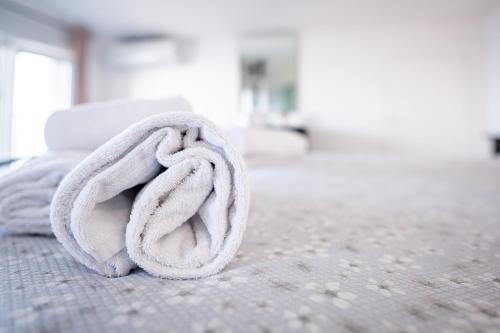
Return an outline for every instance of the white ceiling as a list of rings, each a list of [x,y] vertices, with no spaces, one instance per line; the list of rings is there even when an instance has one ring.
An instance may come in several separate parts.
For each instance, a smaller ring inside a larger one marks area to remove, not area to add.
[[[270,30],[291,30],[311,26],[331,24],[341,25],[346,24],[396,23],[412,21],[464,19],[475,18],[484,15],[496,0],[71,0],[0,0],[6,2],[28,8],[68,24],[85,26],[97,33],[113,36],[147,33],[161,33],[190,36],[198,36],[230,31],[237,33]]]

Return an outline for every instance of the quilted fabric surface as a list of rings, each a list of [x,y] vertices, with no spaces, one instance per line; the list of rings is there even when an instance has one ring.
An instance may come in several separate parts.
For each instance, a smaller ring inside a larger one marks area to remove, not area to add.
[[[201,280],[178,281],[155,278],[140,270],[121,278],[106,278],[95,274],[73,260],[53,238],[28,236],[0,237],[0,332],[334,332],[500,332],[500,161],[412,161],[388,157],[334,156],[315,154],[296,162],[257,167],[251,171],[252,189],[252,204],[248,229],[238,256],[221,274]]]

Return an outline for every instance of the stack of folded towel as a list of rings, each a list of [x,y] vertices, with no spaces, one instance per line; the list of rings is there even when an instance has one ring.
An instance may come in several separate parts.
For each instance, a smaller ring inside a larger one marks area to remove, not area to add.
[[[85,157],[85,152],[63,151],[65,152],[51,152],[46,155],[32,160],[0,177],[0,234],[43,234],[48,235],[52,234],[49,217],[50,204],[61,179]]]
[[[55,113],[49,120],[46,127],[46,138],[49,148],[60,150],[74,149],[87,150],[98,148],[81,161],[63,178],[51,202],[50,215],[52,229],[57,238],[73,257],[94,271],[107,276],[122,276],[138,265],[155,276],[170,278],[198,278],[217,273],[234,257],[241,242],[248,214],[249,196],[244,163],[232,145],[210,121],[189,111],[189,105],[180,98],[157,102],[122,102],[80,107],[73,110]],[[52,196],[52,192],[46,195],[44,203]]]

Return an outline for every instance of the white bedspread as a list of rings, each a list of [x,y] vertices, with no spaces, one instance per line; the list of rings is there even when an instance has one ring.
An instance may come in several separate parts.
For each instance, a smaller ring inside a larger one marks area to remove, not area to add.
[[[39,237],[6,237],[0,240],[0,332],[290,332],[500,332],[500,165],[500,161],[413,161],[387,157],[331,156],[315,154],[292,163],[275,164],[251,170],[252,204],[247,232],[237,258],[219,275],[195,281],[174,281],[155,278],[138,269],[126,278],[110,279],[95,274],[66,255],[55,239]]]

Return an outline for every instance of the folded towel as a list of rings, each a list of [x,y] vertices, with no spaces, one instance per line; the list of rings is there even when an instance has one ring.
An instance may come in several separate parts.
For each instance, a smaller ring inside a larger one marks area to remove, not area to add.
[[[167,112],[160,115],[152,116],[132,126],[100,147],[67,175],[57,191],[51,206],[51,221],[54,234],[72,256],[88,267],[105,276],[122,276],[138,265],[155,276],[178,279],[203,277],[217,273],[233,258],[240,244],[248,215],[249,196],[245,168],[241,158],[233,147],[211,122],[191,112]]]
[[[69,152],[51,153],[28,162],[16,169],[8,171],[0,177],[0,234],[52,234],[49,216],[50,204],[53,196],[61,180],[85,155],[85,153]]]
[[[50,223],[49,213],[51,200],[62,178],[80,161],[93,150],[134,123],[151,115],[167,111],[180,110],[190,111],[191,107],[184,98],[177,96],[161,100],[117,101],[106,102],[76,106],[68,110],[55,112],[51,115],[46,123],[45,130],[46,143],[52,152],[28,162],[20,168],[9,172],[4,176],[0,176],[0,234],[52,234]]]
[[[124,130],[131,125],[150,116],[168,111],[191,111],[191,106],[181,95],[168,98],[159,100],[141,100],[131,101],[123,100],[84,104],[75,106],[67,110],[54,112],[48,119],[45,126],[45,139],[47,146],[50,150],[58,151],[71,149],[76,150],[93,151],[104,143]]]

